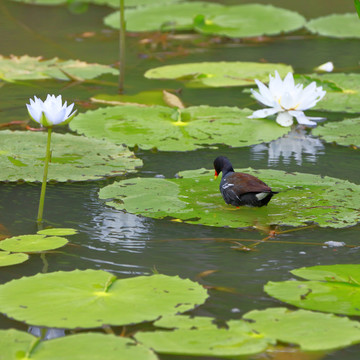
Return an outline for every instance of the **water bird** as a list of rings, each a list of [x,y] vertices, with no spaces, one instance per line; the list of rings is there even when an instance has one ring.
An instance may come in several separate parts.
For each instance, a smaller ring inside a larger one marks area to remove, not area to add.
[[[220,184],[220,191],[225,202],[237,207],[241,206],[260,207],[268,204],[274,194],[278,193],[271,190],[269,186],[255,176],[245,173],[235,172],[231,163],[227,157],[223,156],[219,156],[214,160],[215,180],[222,171],[222,178]]]

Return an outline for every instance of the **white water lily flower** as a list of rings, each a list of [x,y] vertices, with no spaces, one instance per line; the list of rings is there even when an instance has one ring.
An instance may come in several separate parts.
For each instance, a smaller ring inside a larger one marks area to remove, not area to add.
[[[46,127],[51,127],[54,125],[64,125],[70,122],[76,114],[77,110],[71,113],[74,106],[74,103],[68,106],[66,101],[62,105],[62,99],[61,95],[55,97],[55,95],[48,95],[44,102],[40,99],[34,96],[34,100],[30,99],[30,105],[26,104],[30,117],[35,121],[42,125]]]
[[[302,84],[295,84],[292,73],[289,72],[283,81],[277,71],[275,71],[275,77],[269,76],[269,83],[268,87],[258,80],[254,79],[259,88],[259,92],[251,89],[253,96],[261,103],[269,107],[268,108],[255,111],[249,118],[264,118],[271,115],[278,114],[276,119],[277,123],[285,127],[293,125],[293,117],[295,117],[300,124],[313,126],[317,124],[313,120],[319,120],[323,118],[305,116],[303,111],[311,108],[325,96],[326,92],[321,87],[317,87],[315,81],[304,88]]]

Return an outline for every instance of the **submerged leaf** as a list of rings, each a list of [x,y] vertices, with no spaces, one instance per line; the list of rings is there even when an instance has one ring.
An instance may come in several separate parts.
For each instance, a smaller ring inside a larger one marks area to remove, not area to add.
[[[154,218],[176,218],[189,223],[214,226],[247,227],[258,225],[269,225],[273,224],[298,226],[314,223],[322,227],[330,227],[339,228],[354,225],[360,222],[360,214],[358,210],[358,205],[360,201],[360,186],[347,181],[329,177],[322,177],[317,175],[297,173],[287,173],[275,170],[262,170],[242,169],[241,171],[257,176],[279,193],[274,196],[268,206],[258,208],[240,207],[239,209],[225,204],[219,191],[219,182],[213,182],[213,170],[199,169],[179,173],[180,178],[172,179],[146,178],[136,178],[129,180],[124,180],[102,188],[98,196],[106,201],[108,205],[132,213]]]
[[[103,140],[89,139],[85,137],[81,137],[68,134],[64,135],[55,133],[52,136],[52,158],[49,167],[48,179],[62,182],[71,180],[75,181],[96,180],[108,177],[118,176],[128,172],[134,172],[136,167],[142,164],[141,160],[136,158],[124,145],[117,145]],[[32,182],[37,181],[42,181],[43,175],[43,167],[47,137],[43,132],[0,131],[0,165],[2,170],[0,176],[0,181],[16,181],[23,180]]]
[[[100,327],[104,325],[122,325],[154,320],[161,315],[169,315],[187,311],[204,302],[207,297],[207,292],[202,286],[187,279],[162,275],[141,276],[119,280],[108,272],[97,270],[77,270],[69,272],[56,272],[45,274],[40,274],[11,281],[0,286],[0,311],[8,316],[32,325],[62,328],[87,328]]]
[[[283,78],[287,73],[293,71],[291,66],[282,64],[247,62],[202,62],[198,63],[191,63],[163,66],[151,69],[146,72],[144,76],[150,79],[171,79],[184,80],[189,86],[204,87],[217,87],[238,86],[255,85],[255,78],[266,83],[269,78],[269,73],[273,73],[276,69]]]
[[[115,143],[125,143],[129,146],[137,146],[143,149],[157,148],[162,151],[188,151],[206,147],[210,145],[224,144],[232,146],[245,146],[273,140],[287,133],[288,129],[279,126],[273,121],[266,119],[250,119],[246,118],[252,113],[250,110],[227,107],[216,107],[204,106],[190,107],[179,111],[168,107],[155,106],[151,107],[121,106],[113,106],[86,112],[75,117],[70,124],[71,129],[89,137],[104,138]]]

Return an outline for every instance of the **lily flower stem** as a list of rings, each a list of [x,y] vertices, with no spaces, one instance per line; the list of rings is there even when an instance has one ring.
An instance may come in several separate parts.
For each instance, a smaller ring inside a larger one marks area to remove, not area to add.
[[[119,57],[120,62],[119,69],[120,73],[119,78],[119,93],[123,93],[124,89],[125,67],[125,56],[126,52],[125,48],[126,26],[124,14],[124,0],[119,0],[120,2],[120,22],[119,39],[119,43],[120,59]]]
[[[45,196],[47,181],[48,169],[49,163],[51,159],[51,152],[50,147],[51,141],[52,127],[48,127],[48,133],[46,151],[44,167],[44,171],[42,184],[40,198],[38,212],[37,223],[38,225],[42,224],[43,218],[43,213]]]

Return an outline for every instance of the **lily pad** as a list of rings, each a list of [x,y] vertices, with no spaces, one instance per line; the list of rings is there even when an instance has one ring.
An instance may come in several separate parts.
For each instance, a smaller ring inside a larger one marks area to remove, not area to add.
[[[21,253],[15,254],[13,254],[7,251],[0,251],[0,267],[14,265],[22,263],[28,260],[29,256],[29,255]],[[1,241],[0,243],[1,245]]]
[[[294,71],[290,65],[266,63],[246,62],[201,62],[199,63],[191,63],[172,65],[168,65],[155,68],[149,70],[143,75],[147,78],[152,79],[175,79],[185,81],[187,86],[198,87],[217,87],[240,86],[255,85],[255,79],[268,83],[269,73],[274,73],[276,69],[282,78],[289,72]]]
[[[56,58],[45,60],[40,57],[31,57],[27,55],[21,56],[12,55],[9,57],[0,56],[0,79],[9,82],[20,80],[32,80],[53,79],[64,80],[66,81],[75,79],[80,81],[83,80],[92,79],[104,74],[109,74],[118,75],[119,73],[117,69],[105,65],[88,63],[78,60],[70,60],[64,61]]]
[[[356,321],[352,321],[345,317],[339,317],[332,314],[324,314],[304,310],[290,311],[285,308],[272,308],[260,311],[256,310],[244,315],[244,320],[251,320],[251,328],[266,336],[274,338],[281,342],[294,344],[298,344],[303,351],[317,351],[332,350],[352,345],[360,342],[360,323]]]
[[[90,111],[77,115],[70,124],[71,129],[87,136],[105,139],[115,143],[125,143],[129,146],[137,146],[143,149],[149,149],[156,148],[162,151],[188,151],[206,147],[210,145],[223,144],[240,147],[273,140],[287,133],[289,129],[278,126],[275,122],[268,119],[250,119],[246,118],[253,112],[249,110],[227,107],[214,107],[206,106],[190,107],[180,111],[167,107],[156,106],[150,107],[124,106],[113,106]]]
[[[356,225],[360,220],[360,213],[358,207],[360,199],[360,186],[347,181],[329,177],[322,177],[317,175],[297,173],[287,173],[275,170],[264,170],[240,169],[240,171],[254,175],[266,182],[275,191],[280,191],[273,198],[267,207],[255,208],[242,207],[238,209],[224,203],[219,190],[219,182],[213,181],[213,170],[199,169],[179,173],[180,178],[172,179],[146,178],[136,178],[129,180],[124,180],[102,188],[99,193],[99,197],[105,200],[108,205],[132,213],[154,218],[176,218],[188,223],[215,226],[226,226],[235,228],[274,224],[299,226],[314,223],[322,227],[331,227],[338,228]]]
[[[97,180],[107,177],[119,176],[129,172],[135,172],[135,167],[142,166],[142,161],[138,159],[124,145],[117,145],[103,140],[89,139],[85,137],[76,136],[68,134],[64,135],[55,133],[52,136],[52,160],[49,166],[48,180],[53,180],[63,182],[71,180],[74,181]],[[13,132],[9,131],[0,131],[0,165],[2,170],[0,176],[0,181],[17,181],[22,180],[31,182],[42,181],[43,175],[43,168],[47,138],[47,134],[41,132],[17,131]]]
[[[255,354],[264,351],[269,344],[275,342],[269,338],[264,337],[263,334],[256,333],[251,329],[251,325],[241,320],[233,320],[228,322],[226,328],[219,328],[213,323],[211,318],[201,317],[191,318],[183,316],[173,316],[168,319],[166,318],[155,323],[154,325],[163,326],[165,321],[168,325],[170,319],[174,324],[166,327],[177,328],[172,331],[138,332],[136,335],[136,339],[145,345],[152,348],[159,353],[193,356],[211,356],[222,357],[237,356]]]
[[[39,234],[45,235],[60,236],[65,236],[77,234],[79,232],[75,229],[71,228],[47,228],[49,229],[44,229],[37,232]]]
[[[340,145],[349,146],[355,146],[360,148],[360,116],[359,118],[347,119],[342,121],[334,122],[328,122],[321,126],[319,126],[312,131],[313,135],[320,137],[327,142],[334,142]]]
[[[12,281],[0,286],[0,311],[15,319],[32,325],[62,328],[87,328],[100,327],[104,325],[122,325],[154,320],[161,315],[175,314],[187,311],[204,302],[207,297],[207,291],[200,285],[187,279],[156,274],[151,276],[141,276],[119,280],[113,275],[107,272],[99,270],[76,270],[69,272],[57,272],[26,277]]]
[[[246,4],[242,5],[224,7],[218,10],[216,14],[208,16],[201,15],[195,18],[195,30],[207,34],[212,34],[221,35],[234,38],[239,37],[251,37],[265,35],[276,35],[285,32],[293,31],[302,28],[306,22],[305,18],[296,12],[268,5],[256,4]]]
[[[193,30],[193,20],[196,15],[215,15],[223,6],[219,4],[204,2],[185,2],[181,3],[158,4],[151,6],[147,6],[126,10],[125,15],[126,25],[127,31],[134,32],[153,31],[157,31],[161,30],[165,31],[174,30]],[[119,29],[120,25],[120,18],[118,10],[104,18],[104,23],[112,28]]]
[[[38,235],[24,235],[8,238],[0,242],[0,249],[7,251],[16,252],[39,252],[56,249],[61,247],[67,244],[68,240],[63,237],[52,236],[47,238],[46,235]]]
[[[264,288],[268,294],[284,302],[303,308],[313,310],[349,315],[360,315],[359,300],[360,302],[360,265],[347,264],[339,265],[317,266],[298,269],[291,271],[293,274],[311,281],[298,281],[268,282]]]
[[[106,358],[108,360],[157,360],[156,355],[150,350],[130,340],[130,339],[112,335],[106,335],[98,333],[84,333],[72,335],[46,341],[37,341],[39,339],[28,333],[13,329],[8,330],[0,330],[0,352],[3,359],[24,359],[29,357],[26,355],[31,353],[31,359],[36,360],[61,360],[65,359],[78,360],[84,359],[91,360],[102,360]]]
[[[316,74],[306,75],[299,75],[297,78],[306,82],[316,81],[318,85],[323,87],[327,92],[325,97],[317,103],[314,109],[324,111],[344,112],[351,113],[356,113],[360,112],[360,74],[351,73],[347,74],[341,73],[337,73],[333,74],[326,74],[320,75]]]
[[[325,36],[339,38],[360,38],[360,23],[358,15],[355,13],[349,13],[347,14],[333,14],[315,19],[310,20],[306,25],[307,29],[312,32]]]

